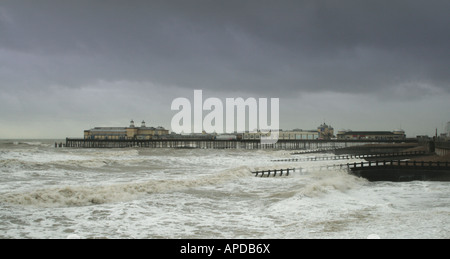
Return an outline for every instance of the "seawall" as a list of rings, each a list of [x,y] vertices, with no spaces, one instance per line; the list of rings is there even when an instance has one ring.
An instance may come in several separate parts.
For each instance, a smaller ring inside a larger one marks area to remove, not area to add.
[[[402,168],[375,168],[370,170],[365,169],[355,170],[351,170],[351,174],[356,176],[365,178],[370,181],[391,181],[395,182],[416,181],[450,181],[450,170],[428,169],[422,169],[418,170]]]
[[[392,144],[394,143],[387,144],[386,142],[382,144],[369,144],[358,146],[349,147],[337,149],[334,152],[335,155],[351,154],[353,155],[374,154],[378,154],[393,153],[400,152],[420,146],[418,143],[398,143]]]
[[[398,160],[396,161],[379,161],[371,162],[373,161],[359,163],[347,164],[350,173],[354,175],[368,179],[370,181],[392,181],[396,182],[403,181],[450,181],[450,162],[432,161],[410,161]]]

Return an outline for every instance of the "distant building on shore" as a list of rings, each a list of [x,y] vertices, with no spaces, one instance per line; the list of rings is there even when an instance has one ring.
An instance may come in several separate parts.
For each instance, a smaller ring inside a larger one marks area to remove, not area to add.
[[[405,132],[403,130],[399,129],[398,130],[390,131],[357,131],[345,130],[339,131],[337,135],[337,139],[348,140],[402,140],[406,138]]]
[[[84,139],[92,139],[115,140],[121,140],[138,139],[143,140],[150,139],[161,136],[168,135],[170,132],[162,127],[146,127],[145,122],[146,121],[142,121],[141,126],[136,128],[132,119],[129,127],[96,127],[92,129],[84,131]]]

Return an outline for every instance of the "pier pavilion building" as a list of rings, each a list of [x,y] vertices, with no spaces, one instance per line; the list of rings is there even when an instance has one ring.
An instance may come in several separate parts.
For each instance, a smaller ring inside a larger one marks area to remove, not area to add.
[[[89,130],[84,130],[84,139],[91,139],[114,140],[128,140],[133,139],[146,140],[154,138],[155,136],[159,136],[168,135],[169,131],[162,127],[146,127],[144,120],[142,122],[140,127],[135,127],[133,119],[128,127],[96,127]]]

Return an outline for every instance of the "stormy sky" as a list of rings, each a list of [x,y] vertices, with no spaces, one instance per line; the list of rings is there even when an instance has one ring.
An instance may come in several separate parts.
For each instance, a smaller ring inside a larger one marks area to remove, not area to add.
[[[392,130],[402,127],[409,137],[425,134],[434,136],[435,128],[441,133],[450,119],[450,1],[444,0],[387,0],[272,1],[172,0],[157,1],[117,0],[0,0],[0,138],[51,138],[82,137],[83,130],[98,126],[127,126],[130,120],[146,121],[148,126],[163,126],[170,129],[171,120],[176,112],[171,110],[172,99],[183,97],[193,100],[193,90],[202,89],[204,98],[280,98],[280,126],[284,129],[313,129],[325,121],[337,130]]]

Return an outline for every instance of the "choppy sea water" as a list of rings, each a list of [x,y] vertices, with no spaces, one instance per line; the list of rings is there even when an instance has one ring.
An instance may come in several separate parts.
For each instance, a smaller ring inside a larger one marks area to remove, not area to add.
[[[292,162],[272,162],[273,159],[290,158],[289,151],[256,150],[166,149],[132,148],[122,149],[88,149],[54,148],[54,140],[1,140],[0,145],[0,238],[65,238],[69,237],[96,238],[293,238],[450,238],[450,182],[369,182],[339,170],[320,170],[321,165],[354,162],[360,160]],[[283,177],[255,177],[251,172],[259,169],[294,168],[304,169]],[[295,157],[322,156],[327,154],[310,154]]]

